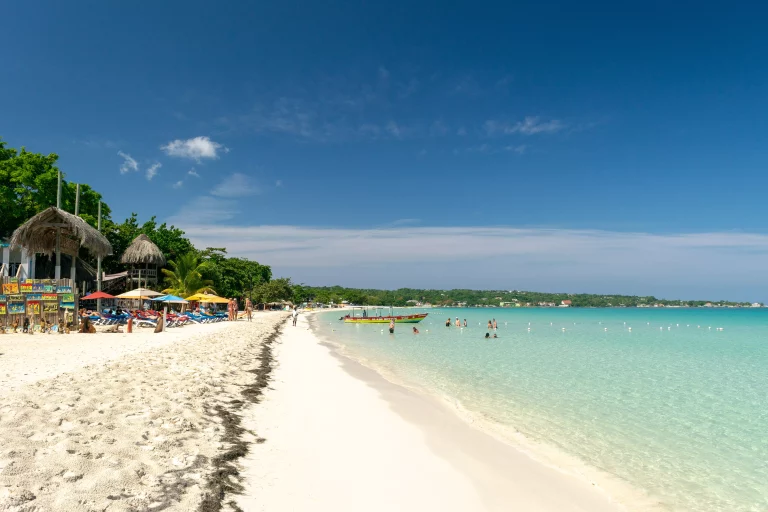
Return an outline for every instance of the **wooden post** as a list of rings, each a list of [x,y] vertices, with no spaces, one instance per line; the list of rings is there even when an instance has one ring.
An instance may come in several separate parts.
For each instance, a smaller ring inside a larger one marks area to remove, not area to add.
[[[102,270],[101,268],[102,258],[100,255],[97,259],[97,291],[102,291]],[[101,206],[102,204],[100,200],[98,206],[98,211],[97,228],[100,233],[101,230],[101,212],[102,210]],[[97,312],[101,314],[101,299],[97,299]]]
[[[57,227],[56,232],[56,255],[55,278],[58,281],[61,277],[61,250],[60,243],[61,233],[61,229]],[[61,208],[62,182],[62,176],[60,170],[58,174],[57,197],[57,202],[56,207],[60,209]]]
[[[73,284],[76,283],[76,264],[77,256],[73,254],[71,261],[70,279],[72,280]],[[76,189],[75,212],[74,211],[75,216],[79,216],[79,210],[80,188],[80,184],[76,184]]]

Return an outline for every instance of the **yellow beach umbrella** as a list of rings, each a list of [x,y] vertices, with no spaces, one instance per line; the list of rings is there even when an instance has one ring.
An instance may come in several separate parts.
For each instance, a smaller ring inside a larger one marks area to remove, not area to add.
[[[213,295],[203,293],[199,293],[185,298],[188,301],[195,301],[209,303],[228,303],[229,299]]]

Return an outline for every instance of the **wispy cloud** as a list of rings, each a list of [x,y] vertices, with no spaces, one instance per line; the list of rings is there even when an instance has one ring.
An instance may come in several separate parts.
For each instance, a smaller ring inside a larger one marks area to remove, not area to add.
[[[175,189],[178,189],[182,187],[184,183],[182,180],[180,180],[178,181],[171,186]]]
[[[125,174],[129,172],[135,172],[139,170],[138,162],[128,154],[118,150],[118,155],[124,159],[124,160],[120,167],[120,173]]]
[[[277,187],[282,187],[283,184],[282,180],[276,180],[275,185]]]
[[[208,136],[199,136],[187,140],[177,139],[170,142],[160,148],[169,156],[192,159],[199,162],[203,159],[215,159],[219,158],[219,152],[227,153],[229,149],[219,143],[212,141]]]
[[[480,154],[487,155],[511,152],[518,154],[524,154],[529,147],[525,145],[512,145],[498,146],[487,143],[482,143],[482,144],[461,148],[457,148],[453,151],[455,155],[464,154]]]
[[[443,136],[447,134],[449,130],[448,126],[443,120],[439,119],[434,121],[430,127],[429,132],[431,136]]]
[[[390,76],[390,73],[388,69],[387,69],[383,66],[379,66],[378,71],[378,75],[380,80],[388,80]]]
[[[392,120],[387,123],[386,128],[387,132],[388,132],[393,136],[396,138],[400,138],[402,133],[399,124]]]
[[[201,196],[193,198],[187,203],[182,206],[177,213],[167,219],[168,222],[180,226],[188,224],[190,219],[195,219],[195,222],[206,224],[218,222],[225,222],[235,217],[239,211],[236,203],[232,200],[223,198],[208,196]]]
[[[538,116],[528,116],[522,121],[511,124],[503,121],[493,120],[487,120],[484,124],[484,129],[487,135],[491,136],[498,135],[520,134],[529,135],[544,133],[555,133],[567,127],[562,121],[555,119],[547,121],[542,121]]]
[[[214,196],[225,198],[234,198],[250,196],[259,193],[259,190],[254,183],[253,179],[241,173],[234,173],[226,178],[217,185],[210,193]]]
[[[190,176],[196,177],[199,178],[200,176],[194,168],[193,168],[189,170],[187,174]]]
[[[147,180],[151,180],[157,175],[158,171],[162,166],[162,164],[158,162],[156,162],[150,166],[146,171],[146,178]]]
[[[472,287],[487,286],[558,290],[619,292],[691,297],[704,297],[713,290],[724,291],[736,286],[756,293],[746,299],[764,297],[768,276],[761,270],[768,255],[768,235],[743,233],[699,233],[663,234],[557,229],[520,229],[508,227],[402,227],[383,229],[318,228],[298,226],[234,226],[189,223],[182,226],[197,246],[226,246],[232,256],[247,256],[273,265],[278,272],[287,272],[304,281],[319,284],[335,284],[336,280],[349,285],[395,287],[399,286]],[[196,219],[196,213],[186,219]]]

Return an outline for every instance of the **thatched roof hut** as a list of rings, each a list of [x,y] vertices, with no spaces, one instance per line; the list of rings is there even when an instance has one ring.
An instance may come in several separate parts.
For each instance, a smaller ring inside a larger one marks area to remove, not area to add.
[[[140,234],[131,244],[126,250],[121,257],[120,262],[124,264],[151,264],[159,266],[164,266],[166,262],[165,258],[161,250],[144,234]]]
[[[61,229],[60,247],[62,253],[77,256],[80,247],[86,248],[93,256],[102,257],[112,255],[112,247],[108,240],[98,231],[81,218],[55,207],[50,207],[32,218],[15,230],[10,241],[11,245],[21,247],[32,253],[42,253],[52,255],[56,250],[56,237],[57,229]]]

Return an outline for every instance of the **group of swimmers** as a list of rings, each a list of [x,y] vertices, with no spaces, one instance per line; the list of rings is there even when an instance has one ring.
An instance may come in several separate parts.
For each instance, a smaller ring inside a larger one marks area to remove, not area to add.
[[[462,323],[460,321],[459,317],[456,317],[455,322],[455,326],[458,327],[462,327]],[[451,318],[449,317],[446,321],[446,327],[451,327]],[[463,322],[463,327],[467,327],[468,324],[466,319],[464,319]]]

